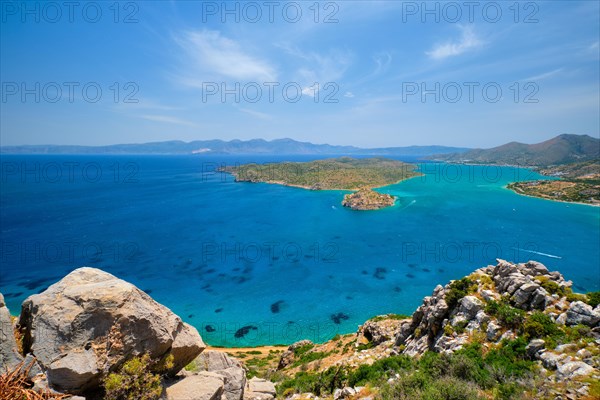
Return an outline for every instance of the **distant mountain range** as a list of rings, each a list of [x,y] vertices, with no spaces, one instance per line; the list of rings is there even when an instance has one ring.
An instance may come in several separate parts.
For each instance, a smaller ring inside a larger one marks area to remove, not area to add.
[[[486,164],[538,166],[547,166],[594,160],[598,160],[600,156],[600,140],[587,135],[563,134],[549,140],[535,144],[527,144],[512,142],[489,149],[474,149],[469,151],[450,154],[439,154],[428,158],[432,160],[450,162]]]
[[[437,146],[421,146],[374,148],[367,149],[350,146],[340,146],[296,141],[292,139],[280,139],[269,141],[261,139],[254,139],[249,141],[235,140],[230,141],[216,140],[207,140],[187,142],[179,141],[169,141],[138,144],[122,144],[103,146],[44,145],[5,146],[0,148],[0,153],[7,154],[251,154],[328,155],[368,155],[426,157],[436,154],[459,153],[469,150],[468,148]]]

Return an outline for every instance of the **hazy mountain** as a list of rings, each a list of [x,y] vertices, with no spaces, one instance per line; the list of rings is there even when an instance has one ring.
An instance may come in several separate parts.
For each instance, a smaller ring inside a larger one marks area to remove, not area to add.
[[[430,157],[432,159],[451,162],[463,162],[489,164],[505,164],[514,165],[545,166],[592,160],[600,158],[600,140],[587,135],[563,134],[549,140],[535,144],[527,144],[512,142],[489,149],[474,149],[466,152],[451,154],[441,154]]]
[[[208,140],[187,142],[179,141],[170,141],[139,144],[122,144],[103,146],[38,145],[10,146],[0,147],[0,152],[6,154],[291,154],[303,154],[310,155],[314,154],[335,155],[385,155],[425,157],[435,154],[457,153],[469,150],[465,148],[438,146],[420,146],[398,147],[365,149],[352,146],[339,146],[296,141],[292,139],[280,139],[269,141],[261,139],[253,139],[248,141],[236,140],[229,141],[215,140]]]

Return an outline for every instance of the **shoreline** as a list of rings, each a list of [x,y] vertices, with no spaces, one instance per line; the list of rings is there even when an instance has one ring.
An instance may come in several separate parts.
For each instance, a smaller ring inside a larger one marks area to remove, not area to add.
[[[517,191],[510,188],[508,188],[508,184],[502,187],[505,189],[511,191],[511,192],[521,196],[532,198],[545,200],[549,201],[562,203],[569,204],[575,204],[588,206],[595,207],[600,207],[600,203],[596,204],[592,203],[588,203],[578,202],[563,200],[555,199],[544,197],[532,195],[520,192]],[[510,182],[513,183],[515,182]]]

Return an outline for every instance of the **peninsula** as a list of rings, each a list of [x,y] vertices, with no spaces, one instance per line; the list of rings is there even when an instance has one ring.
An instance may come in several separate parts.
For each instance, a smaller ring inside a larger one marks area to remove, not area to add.
[[[574,202],[593,205],[600,206],[600,162],[596,161],[588,161],[543,168],[538,171],[543,175],[561,178],[557,180],[539,180],[510,183],[507,187],[519,194],[566,202]]]
[[[356,192],[345,196],[342,204],[355,210],[372,210],[394,205],[395,200],[393,196],[376,192],[372,189],[383,186],[394,184],[421,174],[415,171],[415,166],[400,161],[383,158],[370,158],[358,159],[347,157],[319,160],[307,162],[289,162],[262,164],[255,163],[225,167],[220,170],[234,175],[236,182],[269,183],[302,188],[312,190],[346,190]]]

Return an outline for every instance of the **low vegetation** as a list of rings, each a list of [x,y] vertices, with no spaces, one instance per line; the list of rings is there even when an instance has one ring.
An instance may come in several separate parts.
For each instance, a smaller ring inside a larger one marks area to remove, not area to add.
[[[158,362],[151,360],[147,353],[142,356],[133,358],[124,363],[118,372],[109,374],[104,381],[105,397],[106,400],[152,400],[159,399],[162,393],[161,377],[160,374],[172,367],[173,357],[171,356]]]
[[[402,355],[380,359],[370,365],[364,364],[355,369],[338,366],[333,366],[321,372],[297,372],[294,377],[284,379],[278,385],[278,392],[282,395],[310,392],[320,396],[331,394],[335,388],[347,386],[355,387],[360,386],[379,387],[378,399],[385,400],[409,399],[413,400],[446,399],[466,400],[485,399],[478,393],[485,391],[492,394],[494,399],[511,399],[515,394],[525,390],[516,382],[527,381],[535,370],[535,363],[528,359],[525,349],[527,342],[523,337],[512,341],[505,340],[495,348],[485,352],[480,343],[473,343],[452,354],[444,354],[428,352],[418,359]]]
[[[264,164],[246,164],[238,166],[225,167],[223,171],[233,174],[237,181],[250,182],[259,182],[276,183],[316,190],[357,190],[361,188],[373,188],[393,184],[411,177],[418,175],[413,165],[390,159],[379,158],[356,159],[348,157],[342,157],[333,159],[319,160],[308,162],[288,162]]]

